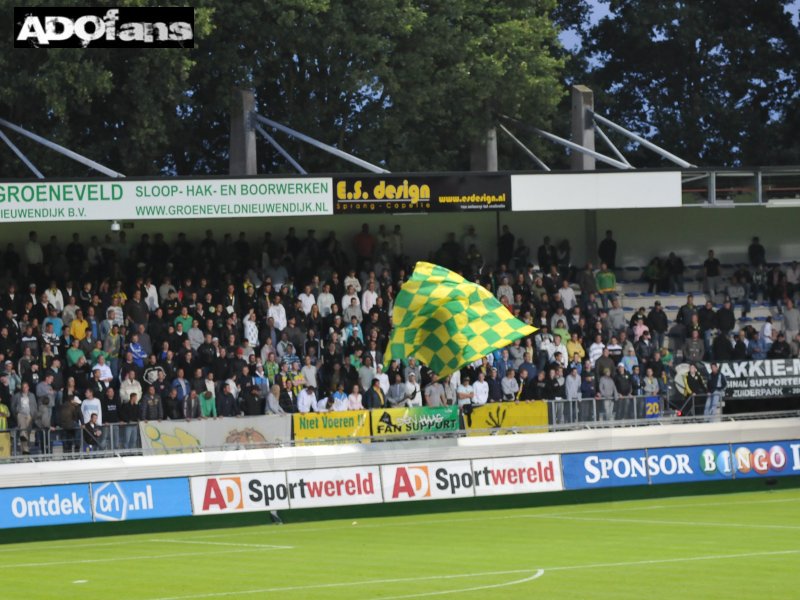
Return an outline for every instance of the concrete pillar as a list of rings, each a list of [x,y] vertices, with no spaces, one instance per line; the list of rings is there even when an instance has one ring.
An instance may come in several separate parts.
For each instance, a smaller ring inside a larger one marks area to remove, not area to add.
[[[492,127],[487,130],[484,138],[472,145],[471,154],[471,171],[498,171],[497,142],[497,137],[496,128]]]
[[[232,96],[231,111],[230,145],[229,154],[229,175],[257,175],[256,144],[256,133],[250,122],[250,114],[256,109],[253,91],[235,89]]]
[[[584,85],[575,85],[571,87],[572,105],[572,141],[588,149],[595,150],[595,137],[593,121],[588,111],[593,111],[593,91]],[[595,170],[595,158],[581,152],[571,151],[571,171]]]

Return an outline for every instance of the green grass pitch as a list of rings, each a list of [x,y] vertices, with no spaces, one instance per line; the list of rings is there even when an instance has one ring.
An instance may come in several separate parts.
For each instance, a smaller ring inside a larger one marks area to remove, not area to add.
[[[778,490],[568,505],[362,518],[275,525],[259,525],[221,529],[145,533],[0,545],[0,577],[3,599],[157,599],[256,598],[387,599],[440,597],[487,599],[571,598],[634,599],[738,599],[797,598],[800,594],[800,488]]]

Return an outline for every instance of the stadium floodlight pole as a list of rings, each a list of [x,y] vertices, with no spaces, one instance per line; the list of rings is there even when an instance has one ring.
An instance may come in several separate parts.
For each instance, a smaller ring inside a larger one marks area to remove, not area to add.
[[[44,179],[44,176],[27,157],[8,137],[1,129],[0,131],[0,137],[6,144],[34,174],[38,179]]]
[[[596,113],[589,111],[595,121],[599,121],[640,144],[683,168],[691,168],[696,166],[680,158],[657,145],[634,133],[606,118]]]
[[[306,175],[307,171],[273,138],[262,126],[256,123],[253,128],[260,134],[301,174]]]
[[[634,168],[624,156],[614,143],[610,140],[603,130],[600,128],[599,124],[595,123],[594,126],[596,132],[604,142],[619,159],[620,160],[632,168]]]
[[[332,146],[319,141],[295,130],[263,116],[253,112],[253,117],[259,121],[290,136],[314,146],[342,159],[357,165],[374,173],[389,173],[389,171],[383,168],[356,157]]]
[[[4,126],[41,144],[91,168],[100,172],[110,177],[121,178],[126,176],[71,150],[66,148],[43,137],[33,133],[4,119],[0,118],[0,125]]]
[[[499,128],[507,135],[525,152],[537,163],[539,167],[545,171],[551,171],[551,169],[532,151],[522,142],[507,129],[503,124],[499,124]]]

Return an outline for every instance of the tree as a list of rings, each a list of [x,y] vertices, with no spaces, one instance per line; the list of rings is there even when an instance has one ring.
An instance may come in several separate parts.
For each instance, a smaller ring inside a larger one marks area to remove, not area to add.
[[[712,165],[755,165],[787,163],[786,143],[788,134],[791,101],[797,102],[800,46],[797,27],[791,22],[790,0],[758,0],[741,7],[719,0],[668,1],[664,0],[612,0],[609,16],[598,21],[583,41],[589,66],[586,83],[595,90],[598,111],[694,163]],[[633,162],[638,165],[663,164],[661,159],[648,152],[634,155]]]
[[[227,172],[230,91],[235,87],[254,89],[261,114],[395,171],[468,168],[470,145],[502,112],[547,124],[562,93],[559,81],[563,60],[557,56],[557,31],[548,15],[556,6],[555,0],[502,0],[488,4],[479,0],[450,0],[428,4],[402,0],[287,0],[224,2],[220,0],[199,0],[195,49],[189,50],[89,51],[20,50],[0,52],[0,68],[14,76],[0,92],[0,115],[129,175],[213,173]],[[276,135],[310,172],[351,171],[353,165]],[[84,175],[87,169],[21,142],[46,175]],[[259,139],[259,172],[290,171],[291,167]],[[14,156],[0,150],[0,175],[29,176]],[[128,0],[127,4],[155,4],[151,2]]]

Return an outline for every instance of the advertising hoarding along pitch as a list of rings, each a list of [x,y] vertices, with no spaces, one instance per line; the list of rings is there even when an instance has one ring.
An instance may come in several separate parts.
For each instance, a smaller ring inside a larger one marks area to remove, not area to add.
[[[378,466],[365,466],[363,467],[354,467],[290,471],[285,474],[290,492],[290,508],[309,508],[379,503],[383,500]]]
[[[449,461],[445,462],[428,462],[381,466],[381,476],[383,488],[383,497],[385,502],[399,502],[415,500],[442,499],[474,496],[474,490],[476,478],[470,461]]]
[[[103,220],[179,219],[203,218],[300,216],[332,214],[332,180],[328,178],[261,178],[240,179],[219,178],[211,179],[192,179],[60,181],[0,183],[0,222]]]
[[[102,521],[118,521],[172,517],[192,516],[192,511],[189,494],[189,478],[171,478],[167,479],[141,480],[94,483],[91,486],[92,501],[91,505],[95,522]]]
[[[290,490],[287,485],[285,471],[212,476],[191,477],[192,511],[197,515],[289,509]]]
[[[77,484],[8,489],[0,489],[0,528],[7,528],[86,523],[92,522],[91,503],[89,484]]]
[[[422,212],[453,212],[475,210],[508,210],[511,205],[511,187],[509,175],[499,174],[480,174],[467,173],[447,175],[423,174],[334,177],[333,203],[335,214],[409,213]]]

